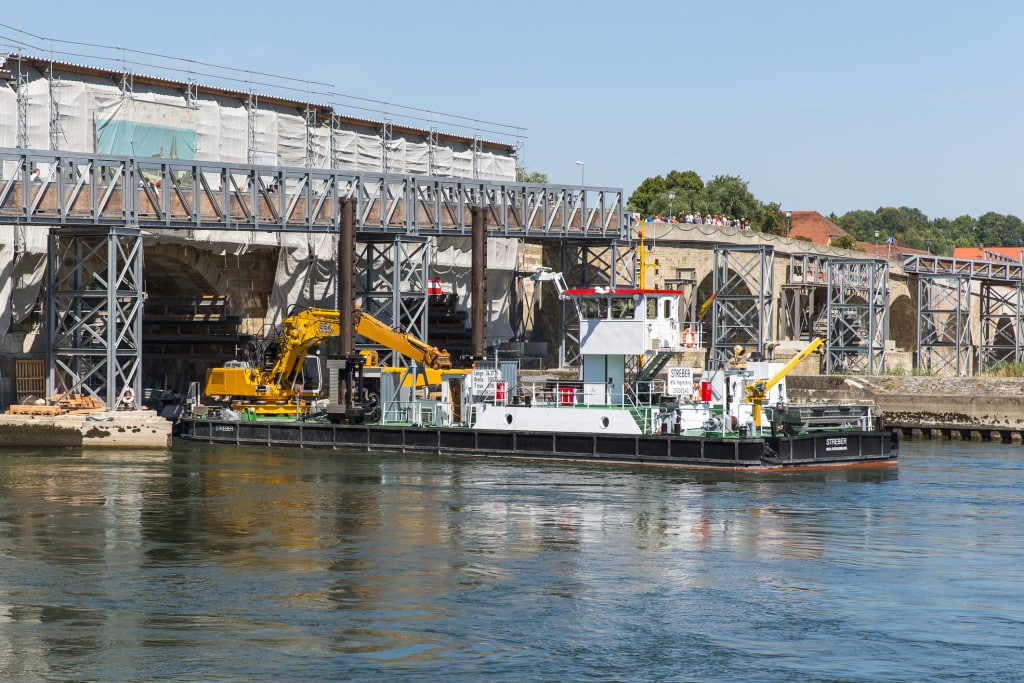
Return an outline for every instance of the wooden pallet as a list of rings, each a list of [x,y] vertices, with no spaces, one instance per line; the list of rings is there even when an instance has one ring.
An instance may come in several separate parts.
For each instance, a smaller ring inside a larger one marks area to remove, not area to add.
[[[61,407],[56,405],[14,405],[4,412],[9,415],[59,415],[61,412]]]

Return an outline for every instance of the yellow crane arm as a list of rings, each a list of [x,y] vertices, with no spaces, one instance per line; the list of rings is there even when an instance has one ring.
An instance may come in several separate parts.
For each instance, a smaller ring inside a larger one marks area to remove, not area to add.
[[[818,337],[813,340],[802,350],[788,362],[771,378],[764,383],[764,392],[766,393],[787,375],[801,362],[820,347],[825,342],[825,338]]]
[[[747,397],[753,404],[753,415],[755,426],[761,427],[762,404],[767,400],[767,393],[796,367],[802,361],[821,346],[826,340],[821,337],[817,337],[788,362],[770,379],[755,382],[747,387],[746,392]]]
[[[354,314],[354,328],[356,333],[388,348],[412,360],[432,369],[448,369],[452,367],[451,358],[447,351],[438,349],[422,341],[410,334],[397,331],[365,312],[357,309]]]

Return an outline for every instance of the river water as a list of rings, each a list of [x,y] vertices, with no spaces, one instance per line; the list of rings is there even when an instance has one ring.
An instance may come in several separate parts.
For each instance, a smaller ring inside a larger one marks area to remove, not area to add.
[[[1020,680],[1024,674],[1024,450],[1015,446],[960,443],[908,442],[898,467],[761,475],[511,461],[178,444],[169,453],[0,450],[0,679],[8,680],[121,680],[826,681]]]

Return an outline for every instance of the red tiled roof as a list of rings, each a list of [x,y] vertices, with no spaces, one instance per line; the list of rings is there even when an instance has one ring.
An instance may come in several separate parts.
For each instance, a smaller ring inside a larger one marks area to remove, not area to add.
[[[792,211],[791,216],[791,226],[788,237],[793,238],[801,237],[809,239],[813,243],[828,246],[834,238],[849,234],[816,211]]]
[[[954,247],[952,258],[975,260],[996,260],[1001,256],[1017,261],[1024,261],[1024,247]]]

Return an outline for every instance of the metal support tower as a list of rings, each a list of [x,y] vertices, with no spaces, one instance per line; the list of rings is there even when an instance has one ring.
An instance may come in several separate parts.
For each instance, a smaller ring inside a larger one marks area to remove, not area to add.
[[[59,78],[55,78],[52,62],[48,74],[49,112],[49,136],[50,148],[53,150],[61,149],[61,138],[65,135],[60,120],[60,109],[56,94],[61,82]]]
[[[364,311],[392,327],[411,334],[424,341],[428,341],[427,318],[428,290],[427,285],[430,267],[430,244],[427,238],[399,236],[390,241],[356,242],[357,255],[355,293]],[[408,366],[408,359],[381,349],[381,365]]]
[[[133,97],[134,81],[134,77],[131,71],[126,68],[123,68],[121,76],[121,98],[129,98]]]
[[[791,254],[786,284],[781,288],[780,321],[780,335],[782,339],[810,341],[813,337],[815,318],[827,300],[827,279],[828,257],[810,254]]]
[[[981,341],[976,359],[976,369],[982,369],[999,362],[1021,359],[1021,288],[1024,284],[1024,262],[1005,258],[988,258],[984,261],[928,256],[912,256],[903,263],[905,272],[918,274],[918,368],[938,374],[968,375],[971,371],[971,322],[970,300],[973,281],[980,284],[981,315],[980,320]]]
[[[195,110],[199,108],[198,101],[198,83],[190,77],[186,82],[186,107]]]
[[[332,112],[330,124],[330,159],[329,168],[341,168],[344,164],[342,157],[341,150],[339,147],[338,138],[342,130],[342,124],[341,117],[336,113]]]
[[[480,165],[480,161],[482,154],[482,142],[478,135],[474,135],[472,146],[472,178],[477,179],[481,178],[482,172]]]
[[[17,61],[17,93],[16,97],[17,111],[17,122],[16,145],[19,148],[28,148],[28,97],[27,93],[28,81],[28,75],[20,55]]]
[[[304,114],[305,114],[306,135],[305,164],[307,168],[311,168],[315,167],[316,148],[314,132],[318,126],[317,115],[317,110],[311,105],[307,104]]]
[[[255,90],[250,90],[247,99],[247,159],[249,164],[258,164],[258,95]]]
[[[393,126],[391,120],[385,119],[381,128],[381,167],[382,173],[387,174],[392,173],[393,133]]]
[[[111,408],[139,409],[141,394],[141,331],[143,296],[141,230],[123,227],[99,228],[74,227],[52,230],[49,237],[49,255],[47,304],[48,330],[47,362],[49,370],[47,389],[49,396],[76,393],[95,397]]]
[[[581,244],[563,241],[558,244],[557,262],[552,267],[563,274],[565,281],[579,287],[634,287],[634,255],[632,244],[614,242],[608,245]],[[558,346],[557,360],[559,367],[578,366],[581,360],[579,352],[578,325],[575,309],[569,301],[558,300],[558,319],[544,318],[544,322],[549,327],[544,333],[545,338],[555,340]],[[544,298],[555,297],[554,291],[547,287],[541,294]],[[550,327],[557,324],[556,330]]]
[[[439,147],[439,133],[437,127],[431,127],[428,133],[428,162],[427,175],[433,176],[437,167],[437,151]]]
[[[732,346],[740,345],[764,355],[766,343],[772,334],[774,315],[774,247],[770,245],[743,246],[716,244],[714,250],[714,298],[712,308],[711,359],[725,362],[730,358]]]
[[[1022,323],[1024,319],[1022,312],[1022,300],[1021,283],[1005,282],[998,282],[982,280],[980,290],[980,319],[981,341],[979,348],[978,369],[983,371],[1001,363],[1024,363],[1024,353],[1022,349]]]
[[[918,367],[928,373],[951,376],[965,376],[970,374],[971,339],[970,328],[970,298],[971,276],[961,273],[918,273],[918,294],[919,308],[917,345]]]
[[[826,335],[826,374],[853,373],[877,374],[885,370],[885,345],[888,335],[888,283],[889,267],[887,261],[875,259],[851,259],[829,258],[827,264],[828,296],[825,319],[826,330],[815,329],[816,336]]]

